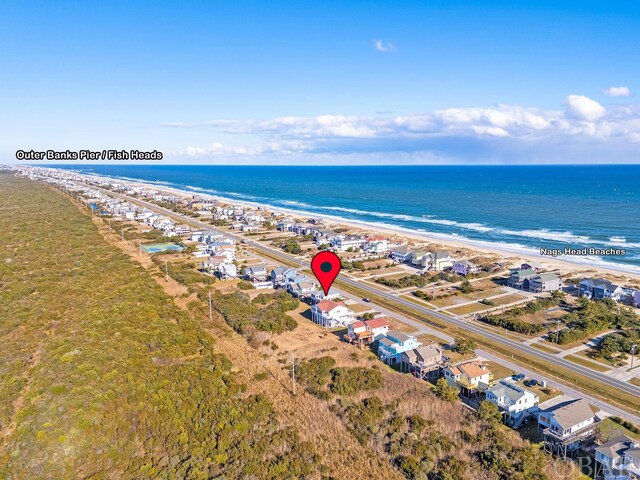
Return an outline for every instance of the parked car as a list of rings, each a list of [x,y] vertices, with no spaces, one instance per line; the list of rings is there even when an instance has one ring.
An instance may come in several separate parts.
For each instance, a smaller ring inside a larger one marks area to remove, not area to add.
[[[537,380],[533,379],[531,379],[524,382],[524,384],[525,386],[530,387],[536,386],[538,384]]]
[[[362,299],[363,301],[368,303],[371,302],[370,298],[366,297]]]
[[[520,374],[516,374],[512,375],[512,379],[518,382],[523,380],[525,379],[525,375],[521,373]]]

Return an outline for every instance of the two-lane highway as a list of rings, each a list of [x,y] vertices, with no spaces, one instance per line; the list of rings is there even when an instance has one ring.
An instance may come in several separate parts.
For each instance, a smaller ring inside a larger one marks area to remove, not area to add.
[[[530,356],[560,367],[585,377],[585,381],[594,380],[640,398],[640,387],[636,386],[574,363],[556,355],[547,353],[525,344],[500,335],[471,322],[448,316],[424,306],[409,301],[401,297],[392,295],[381,290],[343,275],[339,280],[350,286],[384,299],[390,303],[398,305],[453,326],[488,339],[505,347],[509,350]],[[311,262],[267,246],[261,243],[233,233],[215,228],[211,224],[183,215],[149,202],[110,191],[104,190],[106,194],[118,197],[143,206],[199,228],[216,231],[227,236],[269,256],[281,259],[284,264],[295,265],[301,268],[309,268]]]

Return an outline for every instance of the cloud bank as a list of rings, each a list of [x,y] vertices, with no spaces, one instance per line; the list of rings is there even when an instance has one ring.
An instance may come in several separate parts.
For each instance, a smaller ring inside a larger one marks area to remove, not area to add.
[[[640,105],[634,104],[605,106],[586,96],[574,94],[567,96],[561,109],[549,109],[504,105],[487,107],[451,108],[431,112],[392,116],[360,116],[331,114],[309,117],[289,116],[263,120],[214,120],[202,123],[169,122],[162,125],[177,128],[210,127],[219,133],[243,142],[228,146],[216,141],[205,147],[188,147],[177,153],[185,157],[249,156],[270,158],[292,156],[310,158],[386,159],[392,164],[399,158],[409,158],[411,163],[590,163],[640,162]]]

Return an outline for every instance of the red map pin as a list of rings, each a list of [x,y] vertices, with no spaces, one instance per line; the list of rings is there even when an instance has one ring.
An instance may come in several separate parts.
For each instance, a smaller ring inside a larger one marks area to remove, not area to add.
[[[341,262],[339,257],[335,253],[328,251],[323,251],[316,254],[311,261],[311,268],[314,274],[322,286],[325,296],[328,295],[329,290],[333,282],[341,270]]]

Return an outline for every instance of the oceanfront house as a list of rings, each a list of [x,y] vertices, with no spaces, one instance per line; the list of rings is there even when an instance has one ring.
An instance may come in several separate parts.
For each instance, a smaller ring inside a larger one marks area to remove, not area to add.
[[[532,413],[538,410],[539,397],[535,394],[507,380],[501,380],[486,391],[486,400],[495,404],[503,414],[503,419],[506,424],[515,428],[519,428],[523,421]]]
[[[337,235],[332,239],[331,246],[340,251],[344,252],[350,250],[362,249],[365,245],[366,241],[365,237],[358,235]]]
[[[491,371],[482,363],[477,361],[473,361],[449,366],[444,369],[444,377],[449,385],[458,388],[463,396],[471,396],[487,390],[491,385],[493,378]]]
[[[572,456],[582,446],[593,441],[599,421],[585,399],[572,399],[553,406],[538,413],[538,427],[543,430],[545,450],[563,457]]]
[[[508,281],[508,286],[514,288],[528,291],[530,286],[530,279],[538,275],[534,270],[530,269],[515,269],[511,271]]]
[[[445,363],[445,358],[440,347],[436,344],[430,344],[426,345],[422,345],[414,349],[406,351],[401,354],[401,359],[404,369],[419,378],[423,379],[436,378],[439,374],[441,369]]]
[[[277,224],[277,229],[284,232],[290,231],[290,227],[295,224],[295,221],[291,218],[286,218],[279,220]]]
[[[355,321],[349,324],[347,334],[345,340],[356,345],[360,348],[364,348],[388,333],[389,329],[389,322],[384,318],[375,318],[375,319],[364,321]]]
[[[333,243],[333,239],[338,235],[332,230],[323,228],[320,228],[315,231],[314,240],[315,244],[319,247],[322,245],[330,245]]]
[[[246,279],[252,282],[262,282],[266,281],[268,277],[266,267],[262,265],[255,265],[257,266],[246,267],[244,270],[244,275]]]
[[[530,261],[525,263],[521,264],[520,269],[523,270],[532,270],[536,272],[540,272],[540,271],[544,270],[544,268],[541,263]]]
[[[334,288],[330,288],[326,296],[323,290],[316,290],[310,293],[309,297],[312,303],[318,303],[324,299],[333,300],[337,300],[341,297],[339,293]]]
[[[601,478],[604,480],[631,480],[640,478],[640,441],[631,438],[625,435],[620,435],[595,448],[595,455],[596,465],[594,478]]]
[[[452,271],[457,274],[465,276],[471,274],[477,273],[480,271],[480,267],[471,262],[464,260],[454,261],[452,267]]]
[[[425,257],[426,257],[431,254],[427,251],[419,250],[411,253],[409,263],[414,266],[419,267],[424,267],[427,261]]]
[[[311,310],[313,322],[325,328],[334,328],[342,326],[346,326],[355,321],[355,313],[351,310],[342,302],[336,302],[329,300],[323,300],[313,306]]]
[[[433,271],[442,271],[453,266],[454,258],[446,251],[441,250],[433,253],[429,253],[424,259],[423,265],[426,270]]]
[[[596,279],[584,278],[579,285],[579,294],[583,297],[595,300],[600,300],[609,298],[615,301],[620,301],[625,293],[625,289],[622,287],[614,284],[608,280],[600,279]]]
[[[555,291],[561,289],[561,283],[560,278],[556,275],[552,273],[543,273],[529,279],[529,292],[539,293]]]
[[[364,246],[364,250],[369,253],[376,254],[384,254],[388,253],[389,249],[389,244],[387,239],[383,237],[371,237],[366,239]]]
[[[412,251],[406,247],[397,247],[392,249],[390,255],[392,259],[395,263],[406,263],[410,261],[412,255]]]
[[[421,342],[417,341],[416,337],[409,335],[399,331],[388,331],[385,335],[381,336],[378,343],[378,356],[385,364],[393,364],[401,362],[403,353],[410,350],[417,348],[421,345]]]

